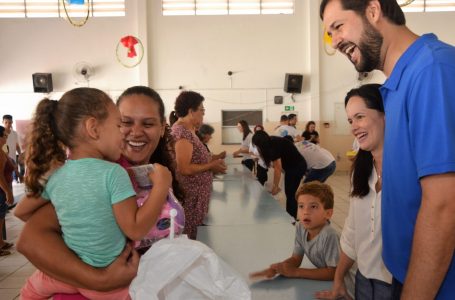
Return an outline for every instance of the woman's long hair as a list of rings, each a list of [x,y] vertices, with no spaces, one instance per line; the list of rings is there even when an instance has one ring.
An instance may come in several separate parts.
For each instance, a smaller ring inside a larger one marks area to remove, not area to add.
[[[305,127],[305,131],[310,132],[309,128],[311,124],[312,125],[316,125],[314,121],[308,121]]]
[[[252,138],[252,142],[257,148],[260,155],[264,161],[267,167],[269,167],[271,162],[271,138],[265,131],[261,130],[257,131],[256,131]]]
[[[170,170],[173,179],[172,184],[173,191],[175,195],[183,205],[184,199],[184,194],[176,178],[176,173],[175,154],[174,145],[175,143],[171,133],[170,127],[166,124],[164,103],[159,94],[154,90],[145,86],[134,86],[125,90],[119,97],[117,101],[117,106],[119,106],[122,101],[125,101],[125,97],[133,95],[143,95],[158,105],[160,118],[160,122],[165,125],[165,129],[163,137],[161,137],[157,146],[150,159],[150,163],[158,163],[166,167]]]
[[[373,170],[373,157],[371,152],[359,149],[357,154],[352,164],[350,173],[352,180],[352,186],[350,196],[353,197],[365,197],[369,192],[369,186],[368,182]],[[381,84],[365,84],[348,92],[345,98],[345,108],[352,97],[357,96],[363,99],[367,108],[376,110],[384,114],[384,109],[382,97],[379,90]]]
[[[245,140],[247,136],[251,133],[253,132],[251,131],[247,122],[248,121],[242,120],[241,120],[237,123],[241,125],[243,134],[243,140]]]

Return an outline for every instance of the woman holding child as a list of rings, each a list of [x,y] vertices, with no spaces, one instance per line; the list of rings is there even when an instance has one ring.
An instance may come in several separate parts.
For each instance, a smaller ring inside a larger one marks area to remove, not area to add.
[[[367,84],[350,91],[345,98],[345,106],[352,133],[359,141],[360,149],[354,160],[351,171],[351,193],[350,209],[341,236],[341,251],[340,258],[335,275],[332,291],[318,292],[316,296],[320,299],[338,299],[342,297],[348,297],[343,279],[353,264],[357,262],[358,267],[355,284],[355,299],[392,299],[391,286],[392,277],[382,261],[381,200],[382,179],[381,175],[385,120],[382,99],[379,89],[380,84]]]
[[[52,205],[47,205],[35,212],[26,224],[18,242],[18,250],[24,254],[34,265],[54,278],[75,286],[101,291],[108,291],[118,288],[128,286],[136,274],[138,265],[138,256],[136,251],[132,250],[130,245],[106,268],[94,268],[84,263],[68,249],[62,239],[59,225]],[[147,87],[133,87],[125,91],[120,97],[117,103],[120,112],[124,146],[123,151],[123,161],[131,165],[138,165],[150,163],[158,163],[168,168],[173,176],[175,169],[172,158],[173,153],[169,129],[165,126],[164,105],[158,93]],[[172,186],[178,197],[182,195],[176,181],[172,178]]]

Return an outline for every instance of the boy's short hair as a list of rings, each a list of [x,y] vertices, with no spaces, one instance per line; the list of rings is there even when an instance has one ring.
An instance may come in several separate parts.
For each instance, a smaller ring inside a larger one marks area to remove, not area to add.
[[[12,115],[6,114],[4,115],[3,116],[3,120],[8,120],[12,121],[13,119]]]
[[[332,188],[328,184],[322,183],[318,181],[313,181],[301,184],[296,192],[295,198],[297,202],[298,197],[302,195],[310,195],[315,197],[319,199],[323,205],[325,209],[333,209],[334,205],[334,194]]]
[[[286,115],[281,115],[280,120],[280,122],[288,121],[288,116]]]

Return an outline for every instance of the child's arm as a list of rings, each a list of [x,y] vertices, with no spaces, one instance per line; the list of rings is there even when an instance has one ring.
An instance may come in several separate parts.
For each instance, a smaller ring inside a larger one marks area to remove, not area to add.
[[[344,279],[350,268],[351,268],[355,261],[348,256],[341,250],[340,253],[340,259],[336,269],[332,290],[326,291],[320,291],[315,294],[316,299],[337,299],[341,298],[346,299],[351,299],[347,291],[346,287],[344,283]]]
[[[271,266],[276,272],[286,277],[295,278],[302,278],[316,280],[333,280],[335,274],[336,268],[334,267],[318,268],[314,269],[300,268],[303,256],[297,255],[293,255],[293,256],[282,262]]]
[[[149,178],[153,183],[153,187],[150,192],[148,198],[144,203],[144,205],[139,208],[137,206],[135,197],[131,197],[123,201],[117,203],[113,205],[113,209],[115,217],[119,226],[125,235],[132,240],[141,240],[150,230],[154,226],[159,215],[166,200],[169,189],[172,183],[172,176],[170,171],[165,167],[156,163],[155,162],[153,171],[149,173]]]
[[[37,198],[26,195],[22,197],[14,211],[14,215],[18,218],[25,222],[34,214],[34,212],[46,204],[50,202],[40,197]]]
[[[286,276],[285,274],[279,272],[278,269],[280,265],[289,263],[293,265],[300,266],[301,263],[304,256],[294,255],[287,259],[282,262],[275,263],[271,265],[270,266],[269,268],[259,271],[251,273],[250,273],[249,277],[252,279],[259,278],[265,278],[269,279],[274,277],[275,275],[280,274]]]

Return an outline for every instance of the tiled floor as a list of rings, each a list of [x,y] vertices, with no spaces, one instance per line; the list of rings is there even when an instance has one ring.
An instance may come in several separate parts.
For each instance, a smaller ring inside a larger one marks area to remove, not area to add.
[[[12,254],[8,256],[0,257],[0,300],[5,300],[18,299],[19,291],[28,276],[32,274],[35,269],[30,262],[13,248]],[[327,182],[333,188],[335,195],[335,204],[334,213],[332,219],[332,226],[341,231],[343,225],[349,209],[348,195],[349,187],[349,176],[345,173],[337,173],[329,178]],[[10,212],[6,217],[8,240],[10,242],[15,242],[21,231],[23,223],[15,217]],[[15,185],[15,195],[21,192],[22,185]]]

